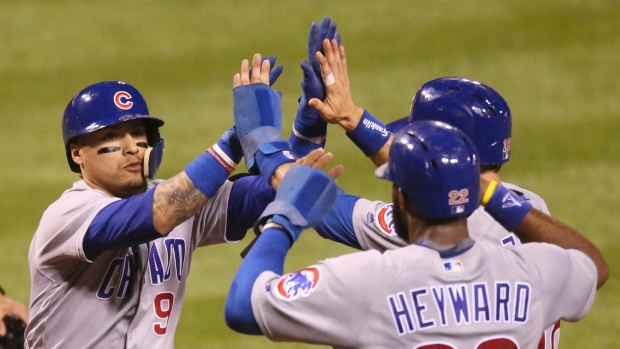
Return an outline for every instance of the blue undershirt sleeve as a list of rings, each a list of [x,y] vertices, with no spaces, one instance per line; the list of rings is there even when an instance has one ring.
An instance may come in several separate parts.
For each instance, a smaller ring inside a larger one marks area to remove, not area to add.
[[[226,237],[228,241],[235,241],[243,239],[248,229],[251,228],[269,203],[274,200],[276,192],[261,176],[247,176],[236,179],[233,183],[228,202],[227,213]]]
[[[265,271],[271,271],[279,275],[283,275],[284,261],[287,253],[290,247],[290,239],[287,233],[278,228],[268,228],[263,231],[256,241],[254,245],[242,262],[234,278],[226,301],[225,310],[225,320],[227,325],[235,331],[246,334],[259,335],[263,334],[257,323],[253,313],[251,299],[253,286],[259,275]]]
[[[92,261],[100,254],[108,249],[127,248],[139,244],[154,240],[162,236],[154,227],[152,210],[155,187],[142,194],[113,202],[100,210],[91,223],[84,237],[83,246],[86,258]]]
[[[361,247],[357,239],[353,226],[353,211],[356,203],[360,198],[346,193],[338,188],[338,195],[335,202],[323,219],[315,228],[319,235],[326,239],[329,239],[346,245],[361,251]]]

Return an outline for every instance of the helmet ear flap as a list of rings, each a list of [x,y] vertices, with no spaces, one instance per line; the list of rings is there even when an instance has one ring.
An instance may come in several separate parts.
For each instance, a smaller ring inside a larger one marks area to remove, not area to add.
[[[158,142],[152,147],[148,147],[146,150],[143,162],[143,173],[144,177],[150,179],[154,179],[163,159],[164,145],[164,139],[160,138]]]

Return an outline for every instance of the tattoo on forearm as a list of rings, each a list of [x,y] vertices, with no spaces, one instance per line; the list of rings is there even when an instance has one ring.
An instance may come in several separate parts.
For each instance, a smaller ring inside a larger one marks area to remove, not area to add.
[[[207,203],[208,199],[196,188],[188,177],[183,172],[158,185],[154,194],[153,217],[155,222],[161,222],[167,226],[174,227],[194,215]]]

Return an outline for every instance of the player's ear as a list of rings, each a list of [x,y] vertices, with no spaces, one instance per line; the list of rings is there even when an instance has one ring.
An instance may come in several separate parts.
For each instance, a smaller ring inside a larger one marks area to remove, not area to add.
[[[82,162],[82,156],[80,152],[81,147],[80,147],[75,143],[73,143],[69,145],[70,147],[70,153],[73,161],[79,166],[81,166]]]

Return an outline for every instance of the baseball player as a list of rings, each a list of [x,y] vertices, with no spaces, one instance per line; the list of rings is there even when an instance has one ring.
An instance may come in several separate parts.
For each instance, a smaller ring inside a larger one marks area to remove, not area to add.
[[[577,322],[589,312],[596,290],[608,279],[608,266],[596,246],[576,231],[532,207],[530,203],[497,182],[480,179],[479,156],[472,141],[459,130],[439,121],[419,121],[408,125],[397,133],[389,151],[389,161],[376,171],[377,176],[393,182],[393,214],[395,231],[409,246],[384,252],[369,250],[326,260],[293,273],[282,275],[285,256],[303,229],[313,225],[328,208],[336,190],[331,182],[309,170],[291,170],[285,177],[273,203],[269,205],[259,220],[262,233],[235,275],[226,304],[226,322],[233,329],[244,334],[263,334],[273,341],[296,341],[345,348],[535,348],[539,341],[540,331],[561,319]],[[506,247],[484,240],[474,240],[469,237],[467,218],[481,203],[497,221],[527,244]]]
[[[471,138],[480,153],[482,177],[500,182],[499,170],[510,158],[511,134],[511,115],[508,105],[501,95],[490,87],[477,81],[455,77],[435,79],[424,84],[414,96],[409,116],[386,125],[372,116],[368,111],[354,105],[350,90],[344,48],[340,49],[338,43],[331,42],[326,48],[326,57],[320,55],[316,60],[321,59],[332,68],[332,82],[327,89],[328,99],[317,98],[313,103],[327,122],[338,124],[347,131],[347,136],[378,166],[387,162],[388,150],[391,143],[391,135],[408,123],[420,120],[439,120],[459,128]],[[359,249],[377,249],[382,250],[398,248],[406,244],[395,234],[392,223],[393,204],[363,199],[351,196],[347,205],[336,205],[315,228],[321,236],[344,243]],[[468,219],[471,238],[486,240],[504,245],[520,244],[518,237],[505,229],[480,207]],[[547,206],[541,197],[532,192],[509,183],[503,182],[504,186],[526,199],[538,210],[549,215]],[[539,349],[559,347],[560,322],[545,330],[541,338]],[[324,119],[311,116],[305,122],[315,126],[325,124]],[[304,147],[292,147],[298,156],[303,156]],[[319,85],[322,79],[317,78]],[[327,103],[319,103],[323,99]]]
[[[164,145],[159,130],[165,121],[151,115],[140,92],[129,84],[117,81],[104,81],[87,87],[72,98],[65,110],[62,125],[66,155],[70,169],[82,177],[45,211],[30,246],[29,263],[31,274],[30,322],[26,330],[26,348],[172,348],[184,296],[186,282],[194,251],[198,247],[241,240],[276,193],[261,176],[246,176],[233,181],[227,179],[243,155],[235,129],[231,128],[211,147],[192,162],[182,171],[169,179],[146,181],[154,178],[162,159]],[[273,83],[279,72],[275,69],[263,71]],[[276,175],[271,183],[277,187],[281,178]]]

